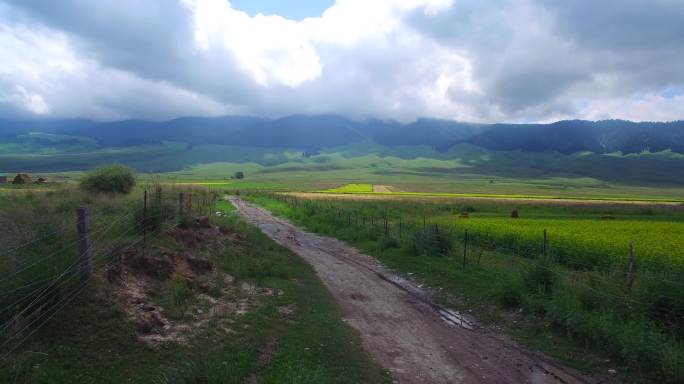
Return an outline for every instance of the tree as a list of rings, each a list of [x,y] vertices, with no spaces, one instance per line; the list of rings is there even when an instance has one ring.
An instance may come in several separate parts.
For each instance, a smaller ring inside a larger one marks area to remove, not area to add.
[[[239,171],[235,173],[234,176],[235,179],[243,179],[244,177],[244,173],[241,171]]]

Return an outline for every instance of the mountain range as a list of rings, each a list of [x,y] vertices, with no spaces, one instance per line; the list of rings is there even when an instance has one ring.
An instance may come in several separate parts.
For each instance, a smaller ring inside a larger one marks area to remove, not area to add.
[[[567,154],[582,152],[604,153],[621,152],[625,154],[647,151],[656,152],[667,150],[684,154],[684,121],[664,122],[635,122],[620,120],[588,121],[582,120],[568,120],[547,124],[479,124],[422,118],[410,123],[369,119],[359,121],[331,115],[308,116],[294,115],[276,119],[241,116],[211,117],[189,117],[160,122],[140,120],[127,120],[115,122],[99,122],[81,119],[53,119],[18,121],[0,120],[0,142],[12,142],[20,135],[34,132],[83,137],[94,140],[99,147],[120,147],[174,141],[187,143],[191,145],[212,144],[259,147],[277,147],[307,150],[315,150],[357,143],[367,140],[386,146],[412,146],[425,145],[444,152],[455,144],[466,143],[492,150],[536,152],[556,152]]]

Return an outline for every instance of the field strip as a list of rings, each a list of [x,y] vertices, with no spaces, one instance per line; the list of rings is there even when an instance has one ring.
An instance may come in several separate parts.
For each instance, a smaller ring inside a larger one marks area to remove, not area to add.
[[[307,232],[263,209],[232,196],[230,200],[239,214],[277,242],[293,251],[313,266],[319,277],[341,308],[345,321],[359,332],[367,352],[397,380],[402,383],[585,383],[592,382],[540,355],[525,351],[485,329],[472,327],[472,321],[466,321],[458,314],[432,304],[427,295],[413,283],[398,276],[374,259],[335,239]]]
[[[684,200],[672,199],[645,198],[591,197],[576,197],[515,195],[479,194],[434,193],[410,192],[366,192],[362,193],[352,192],[342,192],[313,191],[309,192],[290,192],[286,194],[304,197],[326,196],[338,198],[359,199],[368,199],[417,198],[456,199],[489,200],[528,201],[571,202],[584,203],[589,203],[593,202],[600,203],[629,204],[648,204],[679,205],[684,204]]]

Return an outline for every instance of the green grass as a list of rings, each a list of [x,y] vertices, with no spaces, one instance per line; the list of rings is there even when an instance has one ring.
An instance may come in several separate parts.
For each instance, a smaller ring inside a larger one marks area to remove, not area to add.
[[[220,270],[235,277],[235,287],[245,282],[272,289],[276,294],[260,296],[245,315],[234,317],[229,335],[217,324],[211,324],[184,344],[166,343],[157,348],[149,347],[137,339],[134,328],[111,297],[109,283],[100,278],[95,278],[76,300],[35,333],[0,365],[0,382],[34,383],[243,383],[249,376],[255,376],[265,383],[379,383],[387,382],[387,376],[380,368],[368,360],[355,333],[341,321],[339,311],[333,299],[322,285],[311,267],[290,251],[276,244],[256,229],[233,215],[211,218],[214,222],[241,236],[244,244],[230,244],[222,250],[203,248],[197,251],[211,258]],[[91,204],[93,220],[103,220],[137,208],[141,198],[139,190],[128,198],[95,197],[68,190],[33,196],[18,195],[3,209],[27,213],[32,206],[41,213],[26,225],[52,217],[59,221],[62,216],[72,219],[74,206],[87,202]],[[160,281],[153,293],[153,301],[165,307],[169,319],[187,318],[187,310],[195,305],[193,297],[203,288],[182,279],[172,278]],[[166,237],[155,238],[151,233],[148,242],[148,252],[154,252],[159,247],[176,249],[181,246]],[[221,200],[211,211],[231,212],[232,208]],[[272,347],[272,357],[266,361],[261,356],[266,345]],[[164,194],[170,201],[178,197],[173,191],[165,189]],[[290,305],[295,311],[289,316],[278,310]],[[202,190],[193,190],[198,202]],[[38,272],[34,270],[26,279],[34,278]],[[121,228],[132,227],[131,222],[125,222]],[[59,269],[62,265],[53,264],[53,268]],[[0,210],[0,216],[8,212]]]
[[[357,202],[353,201],[292,199],[286,196],[254,194],[249,199],[313,231],[334,236],[349,242],[398,271],[411,274],[421,282],[439,288],[438,299],[449,306],[472,311],[487,323],[496,324],[525,344],[556,356],[579,368],[603,371],[612,368],[628,372],[633,382],[651,382],[655,380],[674,383],[684,381],[684,299],[684,263],[679,255],[683,228],[681,214],[671,208],[643,211],[643,207],[605,205],[596,207],[542,206],[526,206],[520,209],[523,219],[510,219],[511,205],[491,203],[445,204],[389,201]],[[628,244],[622,244],[634,234],[654,237],[652,254],[644,254],[644,245],[636,248],[637,268],[635,284],[629,292],[626,279]],[[550,247],[548,257],[541,256],[542,229],[549,229]],[[463,269],[463,235],[465,228],[469,228],[469,252]],[[385,236],[382,221],[387,216],[391,224],[389,234]],[[469,211],[470,219],[456,218],[458,212]],[[611,214],[615,220],[599,218]]]
[[[193,146],[171,142],[146,146],[99,149],[90,151],[68,152],[37,156],[35,152],[15,154],[0,154],[0,169],[7,171],[27,170],[33,172],[47,172],[51,178],[79,178],[79,172],[106,163],[124,163],[132,166],[154,178],[162,178],[165,182],[207,183],[218,188],[265,189],[304,191],[334,189],[347,184],[364,184],[387,185],[408,194],[417,193],[459,196],[549,197],[662,201],[684,201],[684,183],[675,176],[684,172],[684,156],[668,152],[633,155],[608,154],[604,155],[582,153],[570,155],[550,153],[498,152],[463,144],[454,146],[448,152],[438,152],[425,146],[407,147],[388,147],[365,143],[327,149],[307,158],[302,151],[279,148],[252,148],[221,146]],[[237,185],[228,177],[239,171],[245,172],[246,179]]]

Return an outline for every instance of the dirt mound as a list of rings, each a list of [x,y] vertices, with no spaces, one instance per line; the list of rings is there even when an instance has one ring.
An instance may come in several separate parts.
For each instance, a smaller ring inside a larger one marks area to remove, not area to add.
[[[220,246],[226,240],[236,243],[241,243],[245,241],[244,237],[225,227],[214,226],[210,223],[208,218],[199,218],[194,220],[192,225],[186,228],[176,227],[169,230],[165,233],[187,248],[196,249],[203,245],[210,246]]]
[[[135,326],[139,338],[153,347],[168,341],[183,343],[210,324],[220,330],[230,334],[234,316],[241,316],[258,304],[259,296],[274,294],[272,290],[260,288],[244,283],[236,285],[233,277],[218,270],[210,259],[201,255],[199,245],[214,247],[239,244],[241,240],[234,232],[211,225],[208,221],[199,220],[190,228],[175,228],[165,232],[170,241],[175,241],[187,249],[175,250],[161,247],[149,248],[144,252],[135,249],[123,252],[114,251],[114,257],[121,261],[103,272],[111,284],[112,296]],[[165,284],[177,284],[188,290],[184,312],[178,313],[178,308],[164,308],[160,303],[159,297]]]

